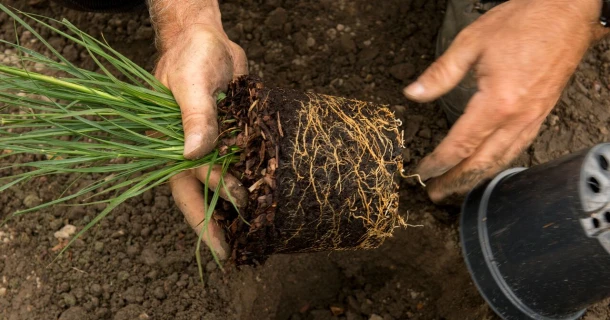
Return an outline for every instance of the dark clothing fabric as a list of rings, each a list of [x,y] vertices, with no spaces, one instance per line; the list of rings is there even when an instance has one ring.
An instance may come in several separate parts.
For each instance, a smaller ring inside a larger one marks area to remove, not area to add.
[[[76,10],[90,12],[105,12],[109,13],[129,11],[146,6],[146,0],[52,0],[55,2],[65,7]]]

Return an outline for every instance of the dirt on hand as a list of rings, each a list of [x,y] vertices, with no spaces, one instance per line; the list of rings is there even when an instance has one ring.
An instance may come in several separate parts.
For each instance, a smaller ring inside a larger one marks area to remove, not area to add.
[[[352,252],[328,252],[271,256],[263,266],[221,271],[203,245],[204,285],[200,284],[195,255],[196,237],[174,205],[168,185],[162,186],[122,205],[77,242],[61,258],[54,260],[66,241],[53,235],[70,224],[79,230],[104,208],[57,207],[17,218],[0,229],[0,320],[39,319],[346,319],[498,319],[482,299],[471,280],[460,253],[456,209],[435,207],[415,179],[401,182],[400,212],[410,228],[399,230],[378,249]],[[330,1],[267,0],[263,1],[222,1],[223,22],[230,38],[244,48],[250,61],[250,73],[273,85],[392,105],[403,126],[407,148],[403,154],[406,172],[412,171],[420,159],[432,150],[448,132],[447,120],[436,104],[415,105],[402,96],[401,89],[433,62],[436,34],[442,22],[446,1],[392,0],[377,3],[369,1]],[[531,148],[520,156],[514,166],[538,164],[610,139],[609,41],[605,40],[590,50]],[[70,11],[46,0],[6,1],[5,5],[59,19],[66,18],[87,33],[99,37],[102,33],[110,45],[149,71],[155,64],[154,34],[147,13],[97,14]],[[76,176],[31,180],[26,188],[13,188],[0,194],[0,219],[39,200],[47,201],[59,195]],[[87,53],[44,30],[39,30],[64,56],[85,68],[96,70]],[[5,15],[0,15],[1,39],[15,40],[15,26]],[[585,320],[610,319],[607,302],[591,308]],[[19,42],[38,49],[43,46],[18,27]],[[0,60],[9,62],[10,49],[2,46]],[[95,177],[85,177],[76,183],[86,185]],[[26,155],[16,160],[31,161]]]

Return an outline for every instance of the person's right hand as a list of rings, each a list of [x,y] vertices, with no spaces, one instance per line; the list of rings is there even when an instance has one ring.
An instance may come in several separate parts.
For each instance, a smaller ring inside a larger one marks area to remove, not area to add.
[[[217,95],[226,89],[230,81],[234,78],[248,73],[247,60],[243,49],[229,39],[223,29],[217,2],[203,0],[195,4],[186,4],[176,1],[153,1],[151,13],[157,26],[158,46],[161,52],[161,57],[156,66],[155,76],[171,90],[181,110],[185,136],[184,156],[188,159],[195,159],[205,156],[215,148],[218,135],[218,123],[216,105]],[[202,167],[177,174],[171,179],[170,184],[175,202],[192,228],[199,234],[202,230],[207,204],[204,199],[203,186],[208,177],[208,167]],[[230,253],[223,231],[214,221],[210,221],[203,239],[215,252],[220,259],[226,259]],[[247,203],[247,192],[238,179],[225,174],[224,181],[229,194],[221,187],[219,195],[227,200],[232,200],[241,208]],[[219,166],[214,166],[207,186],[214,191],[221,179],[221,171]]]
[[[447,136],[433,151],[421,161],[416,171],[426,183],[429,199],[438,204],[460,204],[467,193],[483,181],[491,178],[503,170],[534,141],[542,124],[556,104],[569,80],[593,42],[608,34],[608,29],[602,27],[599,22],[602,2],[596,1],[541,0],[511,0],[494,7],[460,32],[446,52],[440,57],[413,83],[403,91],[407,97],[420,103],[433,101],[453,89],[469,71],[474,70],[478,89],[465,108],[464,113],[451,128]]]

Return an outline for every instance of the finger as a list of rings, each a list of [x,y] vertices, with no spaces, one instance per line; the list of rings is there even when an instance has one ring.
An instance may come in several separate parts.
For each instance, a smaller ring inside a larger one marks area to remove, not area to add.
[[[184,157],[188,159],[197,159],[203,157],[214,149],[218,135],[218,129],[216,103],[215,98],[206,85],[204,81],[197,76],[194,80],[187,77],[177,81],[186,82],[181,85],[174,86],[173,92],[177,102],[182,112],[182,120],[185,136]]]
[[[219,191],[219,197],[236,205],[239,209],[246,207],[248,200],[248,193],[246,189],[240,181],[226,172],[223,178],[222,173],[222,167],[219,165],[213,165],[211,172],[209,166],[205,165],[198,168],[194,169],[194,175],[201,183],[205,184],[207,183],[208,189],[215,190],[222,179],[224,186],[220,186]]]
[[[246,55],[244,50],[240,46],[233,42],[230,42],[230,48],[232,53],[233,65],[234,69],[233,70],[233,77],[234,79],[249,73],[248,68],[248,63]]]
[[[496,132],[488,139],[477,153],[470,158],[464,161],[444,175],[438,178],[432,180],[427,184],[429,197],[434,203],[441,204],[455,201],[460,199],[482,181],[491,178],[503,170],[520,154],[529,146],[536,136],[542,121],[537,120],[525,129],[520,129],[520,126],[510,129],[500,129]]]
[[[466,109],[466,112],[459,118],[451,129],[446,137],[435,149],[432,153],[423,159],[417,169],[417,173],[421,176],[422,180],[426,180],[443,174],[455,166],[463,160],[471,156],[477,149],[500,125],[501,121],[505,121],[506,118],[493,115],[494,110],[490,107],[492,102],[488,95],[483,92],[478,92],[473,96]]]
[[[204,199],[202,190],[203,188],[199,180],[189,172],[185,172],[172,177],[170,184],[173,198],[178,207],[183,214],[188,223],[195,231],[197,235],[201,235],[206,217],[207,204]],[[230,248],[225,239],[225,234],[222,228],[218,225],[214,219],[211,219],[207,225],[206,231],[202,236],[203,241],[216,253],[219,259],[224,260],[229,258]]]
[[[208,86],[201,85],[205,81],[201,77],[202,72],[192,74],[189,71],[186,75],[179,76],[171,82],[175,84],[171,86],[167,71],[166,60],[162,59],[156,66],[155,77],[163,84],[172,90],[175,98],[182,111],[182,117],[185,135],[185,146],[183,154],[187,159],[196,159],[204,156],[210,152],[214,148],[218,134],[218,126],[216,116],[216,102],[209,92]]]
[[[428,102],[434,100],[448,92],[457,85],[464,77],[476,61],[479,54],[479,43],[486,40],[481,39],[470,29],[466,29],[456,36],[454,41],[444,54],[437,59],[416,81],[404,89],[403,93],[408,98],[418,102]]]

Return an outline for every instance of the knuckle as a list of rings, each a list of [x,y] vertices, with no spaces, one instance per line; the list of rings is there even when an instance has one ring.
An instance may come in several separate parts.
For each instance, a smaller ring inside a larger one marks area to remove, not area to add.
[[[469,157],[473,154],[477,147],[474,142],[464,139],[460,139],[462,140],[458,140],[453,144],[454,152],[455,156],[460,159],[465,159]]]
[[[493,111],[496,117],[503,118],[511,118],[518,115],[522,113],[523,109],[519,108],[519,97],[515,96],[508,95],[498,96],[496,107]]]
[[[472,188],[481,181],[492,177],[502,170],[511,162],[513,158],[510,149],[505,153],[499,153],[491,154],[476,160],[464,171],[462,179],[468,180]]]
[[[426,180],[437,177],[441,175],[447,171],[447,165],[442,161],[443,155],[437,151],[428,156],[422,160],[418,167],[416,171],[421,176],[422,180]]]
[[[450,185],[453,190],[462,192],[466,192],[474,187],[483,180],[487,178],[491,175],[494,170],[494,164],[489,162],[483,161],[479,161],[471,166],[458,173],[449,185]]]
[[[205,112],[202,110],[191,110],[193,111],[183,113],[182,119],[185,130],[190,129],[198,129],[202,131],[202,133],[210,133],[218,130],[218,125],[216,119],[211,112]]]
[[[190,68],[186,68],[178,66],[175,71],[175,72],[169,75],[169,81],[174,87],[178,87],[177,94],[184,93],[184,89],[190,89],[190,86],[197,86],[201,90],[206,90],[208,86],[208,81],[200,74],[193,72]]]
[[[187,43],[191,42],[194,43],[205,43],[210,45],[215,44],[219,44],[223,41],[218,34],[212,30],[208,28],[196,27],[198,28],[193,28],[188,31],[187,37],[190,41],[184,42]]]
[[[509,105],[504,105],[496,109],[495,113],[497,117],[502,118],[512,118],[520,114],[519,113],[514,107],[513,107]]]
[[[170,178],[169,181],[170,190],[174,193],[178,193],[184,189],[186,183],[187,185],[189,180],[193,178],[193,175],[192,170],[186,170],[175,175]]]
[[[230,42],[230,47],[233,57],[233,58],[236,62],[243,61],[247,62],[247,57],[244,49],[240,46],[233,42]]]
[[[453,45],[456,46],[466,46],[470,47],[471,46],[478,41],[479,41],[479,36],[476,30],[473,26],[471,26],[464,29],[455,37]]]

